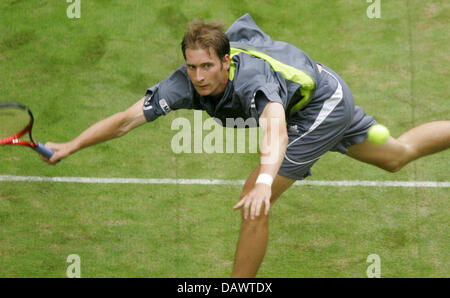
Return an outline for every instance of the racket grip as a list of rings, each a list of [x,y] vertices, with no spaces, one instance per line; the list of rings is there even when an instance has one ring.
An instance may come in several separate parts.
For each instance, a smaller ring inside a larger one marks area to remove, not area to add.
[[[46,147],[42,144],[38,142],[38,143],[35,144],[38,146],[33,149],[41,155],[49,159],[53,156],[54,152],[50,149]]]

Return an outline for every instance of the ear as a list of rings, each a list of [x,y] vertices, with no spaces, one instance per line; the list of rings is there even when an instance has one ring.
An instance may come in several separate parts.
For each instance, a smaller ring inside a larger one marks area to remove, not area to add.
[[[229,71],[231,62],[231,58],[229,54],[226,54],[223,59],[223,62],[222,62],[225,67],[226,70]]]

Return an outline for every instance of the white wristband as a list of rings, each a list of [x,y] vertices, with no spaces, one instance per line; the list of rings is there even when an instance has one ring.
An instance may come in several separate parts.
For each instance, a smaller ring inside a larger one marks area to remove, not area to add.
[[[273,177],[271,175],[264,173],[259,175],[255,183],[256,184],[261,183],[265,184],[269,186],[271,186],[273,182]]]

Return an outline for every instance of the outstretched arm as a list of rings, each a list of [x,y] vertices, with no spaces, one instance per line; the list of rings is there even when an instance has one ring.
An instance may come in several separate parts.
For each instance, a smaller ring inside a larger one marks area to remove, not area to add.
[[[263,141],[260,147],[261,153],[260,172],[254,188],[248,193],[233,207],[235,210],[243,208],[244,219],[247,219],[248,215],[253,219],[260,216],[261,209],[264,203],[264,215],[268,214],[270,208],[271,188],[271,184],[279,169],[283,160],[288,142],[284,107],[280,104],[275,102],[271,102],[266,105],[260,119],[260,124],[263,134]]]
[[[45,145],[53,150],[54,154],[50,160],[43,158],[47,163],[55,165],[60,160],[86,147],[113,139],[122,136],[131,130],[145,123],[146,121],[143,111],[144,97],[132,106],[126,110],[115,114],[96,123],[85,130],[77,137],[71,141],[66,143],[54,143],[48,142]]]

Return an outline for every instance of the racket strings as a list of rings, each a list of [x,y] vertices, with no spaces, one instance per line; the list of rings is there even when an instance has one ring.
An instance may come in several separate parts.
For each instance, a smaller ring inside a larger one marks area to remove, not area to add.
[[[9,144],[30,146],[30,142],[25,140],[18,140],[22,137],[28,132],[30,133],[33,124],[33,120],[28,111],[19,106],[15,106],[0,104],[0,145],[4,145]],[[31,147],[35,147],[32,141],[31,143]],[[31,141],[31,136],[29,138]]]
[[[53,156],[54,152],[40,143],[34,143],[32,136],[32,129],[34,118],[30,110],[24,105],[17,103],[0,103],[0,145],[21,145],[30,147],[43,157],[49,159]],[[29,141],[22,138],[26,133],[29,139]]]

